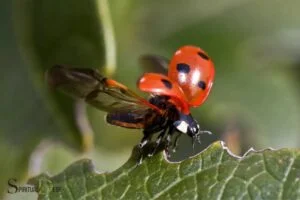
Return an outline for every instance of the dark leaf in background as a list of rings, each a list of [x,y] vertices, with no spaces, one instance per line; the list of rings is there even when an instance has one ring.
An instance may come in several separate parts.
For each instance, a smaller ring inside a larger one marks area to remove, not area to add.
[[[103,34],[101,24],[98,1],[94,0],[89,0],[84,2],[71,0],[61,1],[34,0],[34,1],[24,0],[26,1],[15,1],[14,10],[17,34],[20,44],[22,52],[32,74],[31,77],[36,85],[55,121],[61,130],[48,136],[57,138],[76,149],[88,149],[92,142],[90,140],[91,136],[80,133],[74,117],[74,111],[75,107],[74,102],[67,97],[49,90],[45,84],[44,75],[45,71],[54,65],[59,64],[64,64],[74,66],[102,68],[105,63]]]
[[[68,97],[48,90],[44,80],[44,72],[54,64],[61,63],[91,67],[100,68],[105,64],[102,29],[98,2],[93,0],[85,1],[37,1],[26,0],[22,1],[16,0],[11,6],[9,1],[5,1],[3,7],[3,26],[2,43],[4,48],[1,53],[4,63],[1,63],[1,82],[0,86],[3,93],[1,100],[1,164],[0,175],[1,179],[0,188],[1,192],[6,190],[8,178],[15,178],[19,181],[28,176],[28,166],[30,154],[43,139],[53,139],[61,141],[74,149],[82,151],[90,148],[92,137],[88,134],[83,136],[75,123],[74,104]],[[26,60],[26,64],[21,60],[16,41],[20,46],[22,57]],[[13,31],[13,21],[16,25]]]

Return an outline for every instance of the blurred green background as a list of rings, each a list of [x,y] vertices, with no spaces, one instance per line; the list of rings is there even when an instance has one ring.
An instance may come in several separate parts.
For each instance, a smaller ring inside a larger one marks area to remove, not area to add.
[[[83,134],[78,130],[78,123],[86,125],[83,104],[74,101],[64,95],[49,90],[44,82],[44,73],[46,69],[57,63],[86,67],[92,67],[105,71],[105,53],[106,45],[112,45],[105,36],[105,31],[110,30],[108,21],[111,16],[116,45],[116,67],[113,78],[136,90],[135,82],[143,72],[137,62],[139,55],[147,53],[162,55],[169,58],[178,47],[188,44],[199,46],[207,52],[214,61],[216,69],[215,83],[207,102],[202,106],[193,110],[194,117],[199,121],[202,128],[214,132],[212,136],[203,135],[201,143],[193,153],[190,139],[184,136],[181,137],[178,151],[172,156],[172,160],[179,160],[198,152],[215,140],[225,140],[230,149],[237,154],[242,154],[250,147],[257,149],[267,148],[300,147],[300,29],[299,12],[300,2],[296,0],[229,0],[225,1],[191,0],[181,1],[119,0],[89,0],[85,1],[73,0],[60,1],[56,0],[2,0],[0,13],[1,31],[0,59],[1,63],[0,86],[2,93],[0,108],[1,113],[0,122],[0,188],[6,199],[26,199],[37,198],[34,193],[7,194],[7,180],[15,177],[22,186],[27,178],[45,171],[55,175],[74,161],[84,157],[92,158],[98,171],[114,170],[122,165],[130,155],[132,147],[138,143],[142,136],[141,131],[129,130],[107,125],[104,121],[104,113],[87,105],[88,118],[95,134],[86,128]]]

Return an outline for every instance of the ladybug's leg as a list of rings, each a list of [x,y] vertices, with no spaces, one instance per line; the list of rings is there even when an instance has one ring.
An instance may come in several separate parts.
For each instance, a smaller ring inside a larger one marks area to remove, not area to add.
[[[178,144],[178,141],[179,137],[183,134],[180,133],[178,134],[177,134],[174,140],[174,142],[172,146],[172,151],[175,152],[176,152]]]
[[[167,135],[166,142],[165,150],[167,157],[170,157],[169,148],[171,145],[172,140],[172,136],[174,132],[174,127],[173,125],[169,127],[169,130]]]
[[[144,156],[143,148],[151,139],[152,133],[147,130],[144,130],[143,133],[144,135],[140,142],[138,146],[139,146],[139,158],[137,164],[138,165],[140,165],[142,162],[144,157],[143,154]]]
[[[144,136],[141,140],[140,144],[139,145],[140,148],[143,148],[151,139],[152,135],[164,129],[163,127],[156,125],[155,126],[149,127],[143,131]]]
[[[169,159],[170,155],[169,148],[171,144],[171,134],[168,134],[166,140],[167,141],[165,149],[166,155]]]
[[[151,140],[151,136],[149,135],[144,134],[144,135],[139,144],[139,148],[141,149]]]
[[[160,144],[165,134],[167,129],[166,128],[162,130],[162,131],[157,138],[155,142],[156,143],[154,148],[153,148],[152,152],[148,154],[149,157],[153,156]]]
[[[162,130],[163,128],[159,126],[152,126],[154,127],[149,127],[146,129],[144,129],[143,133],[144,135],[139,144],[139,146],[141,149],[150,141],[153,134],[158,132]]]
[[[190,138],[192,139],[192,143],[193,153],[195,149],[195,141],[196,141],[200,144],[201,144],[200,137],[197,136],[195,137]]]
[[[164,131],[164,128],[160,127],[162,126],[153,126],[146,128],[148,129],[144,129],[143,133],[144,135],[139,144],[139,152],[140,156],[138,160],[138,165],[141,164],[144,157],[143,147],[151,141],[152,135],[162,130]],[[157,141],[154,149],[148,156],[152,156],[156,150],[160,143],[160,142],[162,138],[160,140],[160,141]],[[158,137],[158,139],[156,140],[159,140],[160,135],[162,135],[161,137],[164,135],[164,134],[161,133]]]

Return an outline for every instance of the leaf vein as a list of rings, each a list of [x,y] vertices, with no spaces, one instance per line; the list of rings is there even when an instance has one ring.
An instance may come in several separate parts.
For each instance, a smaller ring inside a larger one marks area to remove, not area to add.
[[[129,190],[129,189],[131,186],[132,185],[128,184],[125,189],[123,193],[119,198],[119,199],[123,199]]]
[[[195,183],[194,186],[195,184],[195,194],[194,199],[197,200],[198,198],[198,183],[195,175],[194,178],[195,179],[193,179]]]
[[[75,199],[68,184],[68,181],[66,177],[66,173],[64,171],[63,176],[64,174],[64,180],[66,188],[68,192],[68,195],[72,198],[70,199]]]
[[[225,181],[220,190],[218,197],[216,199],[220,200],[223,199],[224,192],[229,181],[233,178],[235,173],[239,166],[239,162],[237,162],[235,167],[232,171],[232,172]]]
[[[88,189],[86,183],[86,177],[84,171],[84,166],[82,162],[81,170],[83,177],[83,184],[85,191],[84,193],[87,193],[88,191]]]
[[[194,173],[192,173],[189,175],[182,178],[178,178],[171,184],[163,190],[158,193],[151,198],[151,199],[155,199],[159,197],[165,193],[163,192],[167,192],[168,191],[177,184],[184,180],[193,176],[197,174],[198,172],[199,174],[199,171],[203,172],[203,170],[199,170],[195,171]],[[209,168],[203,169],[205,170],[218,166],[216,165],[212,165],[214,166],[210,166]]]
[[[266,160],[265,153],[262,153],[263,160],[264,166],[265,169],[268,174],[276,181],[280,182],[282,181],[278,179],[271,171],[268,167]]]
[[[288,176],[289,175],[293,165],[294,165],[295,159],[296,158],[292,157],[290,162],[284,174],[284,176],[282,180],[282,186],[280,191],[279,192],[278,199],[282,199],[283,195],[283,191],[285,187],[285,186]]]
[[[219,175],[220,165],[221,165],[224,153],[224,150],[223,150],[220,156],[220,158],[218,162],[217,170],[216,177],[216,181],[219,182]]]
[[[113,184],[114,183],[124,176],[128,175],[129,173],[135,169],[136,169],[136,166],[134,166],[130,168],[125,172],[123,172],[116,177],[116,178],[109,182],[105,181],[107,183],[102,185],[102,186],[95,190],[91,191],[87,193],[83,196],[78,200],[82,200],[89,196],[94,194],[95,193],[100,192],[109,185]]]

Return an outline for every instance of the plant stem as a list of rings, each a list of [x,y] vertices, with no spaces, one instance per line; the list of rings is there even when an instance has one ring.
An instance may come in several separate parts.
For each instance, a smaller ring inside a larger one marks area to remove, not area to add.
[[[116,45],[115,38],[112,21],[111,18],[109,5],[108,0],[98,0],[98,12],[100,17],[103,34],[104,39],[105,53],[105,74],[109,76],[113,74],[115,72],[116,66]]]

